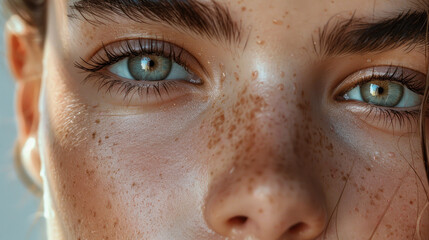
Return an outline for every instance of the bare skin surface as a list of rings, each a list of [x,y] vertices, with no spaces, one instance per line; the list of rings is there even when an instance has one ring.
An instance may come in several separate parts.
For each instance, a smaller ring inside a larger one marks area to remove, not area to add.
[[[413,118],[404,121],[369,110],[369,104],[357,101],[340,101],[337,97],[360,82],[359,77],[349,78],[359,70],[382,66],[397,66],[409,69],[423,76],[427,72],[423,48],[408,49],[404,46],[366,53],[323,54],[318,35],[330,20],[334,23],[354,17],[369,22],[396,16],[399,12],[419,10],[418,5],[405,0],[312,0],[216,1],[228,9],[241,31],[240,40],[229,42],[164,24],[141,23],[116,15],[106,24],[90,24],[82,18],[69,18],[71,2],[63,0],[48,2],[48,29],[44,47],[40,92],[38,125],[30,133],[36,138],[41,161],[45,212],[47,218],[49,239],[309,239],[429,239],[425,189],[427,185],[419,144],[418,121]],[[188,68],[203,80],[203,84],[179,83],[167,92],[148,91],[150,95],[126,94],[116,88],[106,91],[96,79],[83,80],[90,74],[75,67],[75,63],[83,64],[81,59],[88,61],[106,46],[129,39],[157,39],[180,46],[196,59]]]

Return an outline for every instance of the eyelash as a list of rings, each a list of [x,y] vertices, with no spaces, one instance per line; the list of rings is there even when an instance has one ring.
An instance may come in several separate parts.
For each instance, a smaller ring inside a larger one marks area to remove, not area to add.
[[[148,95],[152,92],[162,98],[163,89],[168,94],[171,88],[179,84],[175,81],[158,81],[154,83],[150,83],[147,81],[123,80],[116,76],[112,76],[114,73],[103,73],[102,70],[128,57],[134,57],[142,55],[158,55],[172,60],[183,67],[188,73],[190,68],[189,63],[190,58],[203,69],[199,62],[195,59],[181,47],[175,45],[161,40],[147,39],[135,39],[133,40],[125,40],[118,43],[120,47],[112,48],[103,44],[101,54],[97,54],[88,61],[81,58],[80,62],[75,62],[75,67],[89,73],[89,75],[84,79],[84,83],[94,79],[98,86],[98,91],[105,89],[105,93],[110,93],[115,88],[118,90],[115,92],[124,94],[123,99],[125,100],[131,94],[137,93],[141,96]]]
[[[354,86],[340,93],[339,100],[344,101],[343,95],[354,88],[362,85],[371,81],[378,80],[382,80],[395,82],[399,83],[420,95],[423,95],[425,90],[425,82],[420,81],[418,78],[418,74],[411,74],[407,75],[403,74],[398,75],[398,71],[402,71],[403,68],[398,66],[390,66],[384,75],[377,74],[373,71],[372,75],[367,76],[359,80],[359,82],[353,85]],[[369,108],[367,112],[367,119],[373,114],[373,120],[380,116],[380,120],[384,121],[383,125],[387,126],[389,125],[393,128],[395,121],[397,121],[400,127],[404,126],[407,122],[411,124],[412,122],[416,122],[419,120],[420,110],[398,110],[390,108],[386,108],[378,106],[371,104],[365,103]]]

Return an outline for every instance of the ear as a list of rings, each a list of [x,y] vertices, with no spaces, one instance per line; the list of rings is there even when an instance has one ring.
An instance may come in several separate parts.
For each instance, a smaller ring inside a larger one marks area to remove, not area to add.
[[[41,186],[40,168],[41,168],[40,156],[38,153],[38,147],[37,138],[39,115],[38,107],[39,95],[41,85],[42,67],[42,49],[38,35],[37,30],[27,24],[19,17],[15,15],[8,20],[6,27],[6,34],[7,56],[9,65],[16,82],[16,111],[18,123],[18,146],[20,150],[19,165],[23,167],[29,178],[34,181],[35,185]]]

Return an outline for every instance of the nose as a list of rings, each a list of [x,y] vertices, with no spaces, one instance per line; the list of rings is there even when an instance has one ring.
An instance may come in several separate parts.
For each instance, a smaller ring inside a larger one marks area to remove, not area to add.
[[[263,173],[259,172],[253,175],[245,174],[236,174],[221,177],[222,181],[210,190],[207,199],[205,211],[206,220],[211,228],[220,235],[233,239],[290,240],[308,240],[317,238],[324,230],[327,217],[323,195],[312,182],[303,178],[284,178],[271,171]]]

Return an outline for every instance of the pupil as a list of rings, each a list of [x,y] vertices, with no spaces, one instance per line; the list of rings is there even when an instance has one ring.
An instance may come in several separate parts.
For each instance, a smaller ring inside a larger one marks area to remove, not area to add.
[[[384,89],[380,87],[377,89],[378,93],[379,94],[381,95],[382,93],[383,95]]]
[[[150,66],[151,68],[155,66],[155,62],[152,60],[150,60],[149,64],[149,68]]]

